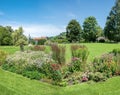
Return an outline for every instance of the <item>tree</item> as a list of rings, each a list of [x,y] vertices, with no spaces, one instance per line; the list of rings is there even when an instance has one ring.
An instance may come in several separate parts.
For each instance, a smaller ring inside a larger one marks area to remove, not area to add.
[[[107,18],[106,25],[104,29],[105,38],[106,36],[109,40],[119,42],[120,40],[120,0],[116,0],[115,6],[113,6],[110,12],[108,17]]]
[[[95,42],[96,41],[97,35],[98,33],[97,28],[99,28],[95,17],[91,16],[87,18],[86,18],[83,24],[83,38],[86,40],[84,41],[92,42],[90,41]]]
[[[27,39],[25,35],[22,33],[24,32],[22,27],[20,27],[16,30],[14,30],[16,31],[12,33],[12,36],[14,45],[18,45],[17,46],[19,45],[20,46],[20,50],[23,51],[24,51],[24,45],[28,44],[27,43]]]
[[[0,45],[12,45],[12,42],[11,31],[8,30],[8,28],[1,26],[0,27]]]
[[[69,42],[76,42],[80,40],[82,30],[80,25],[79,22],[78,22],[75,20],[71,20],[68,25],[66,29],[66,38],[67,38]]]

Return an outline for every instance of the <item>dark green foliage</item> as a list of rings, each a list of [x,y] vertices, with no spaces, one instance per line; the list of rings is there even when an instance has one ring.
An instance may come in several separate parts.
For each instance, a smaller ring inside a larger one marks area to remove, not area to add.
[[[54,70],[51,76],[52,80],[58,82],[60,82],[62,79],[62,75],[60,71],[59,70],[55,70],[55,72]]]
[[[83,23],[83,37],[85,39],[85,41],[90,42],[92,41],[92,42],[95,42],[98,35],[100,35],[100,32],[101,31],[100,28],[98,27],[98,24],[97,24],[96,18],[92,16],[91,16],[85,19],[84,23]],[[100,30],[100,31],[99,31]]]
[[[39,72],[36,70],[34,71],[23,71],[22,75],[31,79],[33,79],[40,80],[40,79],[45,77],[45,75],[44,74]]]
[[[44,45],[44,43],[48,40],[44,39],[40,39],[39,41],[38,39],[38,45]]]
[[[52,46],[51,44],[52,56],[52,57],[57,63],[63,65],[61,64],[65,64],[65,57],[66,47],[61,45],[53,44]]]
[[[83,65],[80,59],[76,58],[74,58],[71,63],[68,67],[68,70],[73,73],[74,72],[78,71],[82,71],[83,69]]]
[[[11,35],[13,31],[11,28],[12,27],[7,26],[7,27],[0,26],[0,45],[12,45],[12,39]]]
[[[82,30],[80,25],[79,22],[78,22],[75,20],[71,20],[68,25],[66,29],[66,38],[67,38],[69,42],[79,42],[81,37],[81,34]]]
[[[111,52],[114,53],[114,55],[120,54],[120,48],[116,49],[115,49]]]
[[[49,78],[51,77],[51,72],[52,68],[51,70],[51,64],[47,63],[49,64],[43,63],[41,67],[39,69],[40,72],[44,74]]]
[[[104,33],[105,35],[109,40],[119,42],[120,40],[120,21],[119,23],[120,19],[120,0],[116,0],[116,2],[114,6],[112,8],[110,12],[108,17],[107,18],[106,25],[104,29]]]
[[[55,43],[68,43],[68,41],[66,37],[66,32],[63,32],[58,35],[53,37],[48,38],[50,39],[49,40]]]

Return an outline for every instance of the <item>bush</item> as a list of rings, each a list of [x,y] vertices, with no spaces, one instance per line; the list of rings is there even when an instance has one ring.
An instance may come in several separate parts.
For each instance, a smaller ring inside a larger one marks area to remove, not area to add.
[[[46,75],[49,79],[51,76],[51,72],[52,68],[51,70],[51,64],[49,63],[43,63],[39,70],[41,73],[45,74],[45,77]]]
[[[51,64],[51,76],[52,80],[56,81],[57,82],[61,81],[62,79],[62,74],[60,69],[61,69],[60,65],[58,64]]]
[[[78,45],[71,45],[72,57],[72,61],[70,67],[69,65],[69,69],[71,72],[78,71],[82,71],[86,68],[85,67],[89,53],[87,47]]]
[[[50,65],[48,64],[55,62],[52,59],[51,54],[45,54],[44,52],[36,51],[38,52],[34,51],[30,51],[32,52],[16,52],[15,54],[11,55],[8,56],[5,62],[6,63],[2,65],[2,68],[6,70],[20,74],[21,74],[32,79],[39,79],[43,77],[44,76],[51,76],[50,73],[51,75],[49,68],[50,70]]]
[[[45,51],[46,47],[43,45],[37,45],[33,47],[32,50],[37,51]]]
[[[83,65],[81,60],[78,58],[73,58],[71,64],[70,64],[68,69],[69,69],[70,72],[81,71],[82,71],[83,67],[82,65]]]
[[[2,65],[4,63],[7,56],[7,53],[1,50],[0,51],[0,65]]]
[[[108,71],[113,73],[114,74],[115,73],[116,63],[115,63],[113,54],[105,54],[103,55],[99,58],[95,58],[93,62],[93,67],[95,71],[95,72],[99,72],[103,73],[104,72],[108,72]]]
[[[40,79],[45,77],[45,75],[41,73],[36,70],[34,71],[23,71],[22,75],[27,77],[31,79],[33,79],[40,80]]]
[[[116,63],[116,68],[117,66],[116,71],[116,75],[120,75],[120,49],[115,49],[111,52],[114,54],[114,60]]]
[[[116,56],[118,54],[120,54],[120,49],[119,48],[117,49],[113,49],[112,53]]]
[[[104,73],[96,72],[94,73],[90,73],[89,76],[89,80],[92,80],[96,82],[103,81],[107,80],[106,79],[106,75],[105,77]]]
[[[34,51],[30,51],[32,52],[18,52],[12,55],[9,55],[6,60],[6,63],[2,65],[2,68],[6,70],[8,70],[12,72],[19,73],[17,74],[22,74],[22,75],[27,77],[31,79],[36,79],[38,80],[45,77],[50,78],[54,81],[58,82],[62,80],[61,67],[59,64],[52,64],[55,63],[52,59],[52,58],[51,54],[45,54],[44,52],[36,51],[38,52]]]
[[[65,63],[65,54],[66,50],[65,52],[66,48],[65,46],[60,46],[56,44],[52,44],[54,45],[51,45],[52,53],[52,58],[57,62],[55,63],[61,64],[61,65]]]
[[[72,58],[77,57],[75,58],[80,58],[82,62],[86,62],[89,54],[88,50],[86,46],[76,45],[71,45],[72,57]]]
[[[114,49],[113,51],[107,54],[105,54],[98,58],[95,58],[93,62],[93,68],[95,72],[99,72],[104,73],[105,72],[109,78],[111,75],[110,73],[112,73],[112,75],[119,75],[120,73],[120,57],[119,50],[118,49]]]
[[[38,45],[44,45],[47,40],[45,39],[42,39],[38,40]]]

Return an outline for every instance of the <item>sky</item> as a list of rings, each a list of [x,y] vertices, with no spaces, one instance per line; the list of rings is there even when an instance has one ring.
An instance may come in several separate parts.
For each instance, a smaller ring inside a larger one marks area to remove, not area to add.
[[[114,5],[115,4],[115,0],[0,0],[0,25],[5,26],[12,26],[14,30],[15,29],[16,29],[21,26],[22,26],[24,30],[24,33],[27,37],[30,33],[31,37],[54,36],[60,34],[58,33],[64,32],[66,31],[66,27],[68,24],[70,20],[75,19],[80,23],[81,26],[81,28],[86,17],[93,16],[97,19],[98,24],[103,28],[104,28],[107,16],[108,16],[111,9]]]

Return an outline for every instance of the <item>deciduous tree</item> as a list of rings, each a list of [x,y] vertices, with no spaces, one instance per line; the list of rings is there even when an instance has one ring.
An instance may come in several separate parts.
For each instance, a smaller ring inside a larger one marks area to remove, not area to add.
[[[110,12],[108,17],[107,18],[106,25],[104,29],[104,33],[106,37],[110,40],[118,42],[120,41],[120,0],[116,0],[115,6],[113,6]]]

